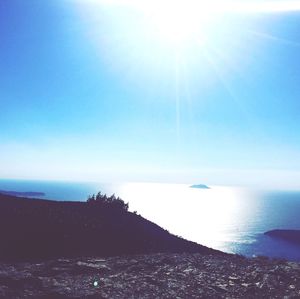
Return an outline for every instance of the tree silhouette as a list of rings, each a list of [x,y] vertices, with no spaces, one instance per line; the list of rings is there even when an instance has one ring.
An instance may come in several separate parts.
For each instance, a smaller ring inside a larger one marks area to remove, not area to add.
[[[129,204],[124,202],[120,197],[116,197],[115,194],[110,195],[112,196],[108,196],[105,194],[100,193],[102,192],[98,192],[96,195],[94,194],[88,197],[87,202],[91,204],[95,204],[100,205],[104,207],[110,207],[114,209],[123,210],[128,211],[129,205]]]

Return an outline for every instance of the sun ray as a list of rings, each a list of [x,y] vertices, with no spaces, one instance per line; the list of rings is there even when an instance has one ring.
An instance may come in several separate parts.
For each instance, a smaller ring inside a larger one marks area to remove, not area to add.
[[[183,57],[182,67],[183,79],[184,93],[188,108],[189,115],[190,119],[193,119],[192,99],[191,92],[190,83],[188,75],[188,71],[187,64],[185,57]]]
[[[275,42],[279,42],[279,43],[291,46],[299,47],[300,45],[300,43],[298,42],[296,42],[286,39],[270,34],[262,32],[250,30],[248,32],[251,34],[261,38],[269,40]]]
[[[252,128],[257,125],[257,120],[252,118],[254,114],[255,116],[255,113],[251,113],[251,108],[249,107],[245,107],[245,106],[238,96],[235,91],[226,80],[226,76],[224,76],[222,72],[220,67],[216,64],[216,59],[213,59],[216,57],[212,57],[211,51],[204,49],[205,54],[206,58],[214,70],[221,83],[229,95],[230,97],[239,108],[239,109],[243,114],[243,116],[247,119],[248,123]]]
[[[221,70],[216,63],[216,61],[209,51],[207,49],[203,49],[205,56],[207,60],[210,64],[214,70],[221,83],[230,96],[233,101],[240,107],[241,106],[237,96],[236,95],[232,88],[227,81]]]
[[[179,56],[178,53],[175,57],[175,94],[176,112],[176,139],[177,149],[179,152],[180,144],[180,88],[179,83],[180,85],[179,70]]]

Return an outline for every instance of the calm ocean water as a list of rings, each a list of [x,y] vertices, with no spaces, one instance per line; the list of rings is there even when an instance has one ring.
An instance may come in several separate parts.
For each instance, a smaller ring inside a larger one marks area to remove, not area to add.
[[[179,184],[134,183],[122,184],[81,183],[69,182],[34,181],[8,180],[0,180],[0,189],[18,191],[37,191],[46,193],[45,199],[85,201],[88,195],[100,191],[110,194],[114,193],[130,204],[130,211],[136,211],[143,216],[175,234],[207,246],[227,252],[243,254],[248,256],[259,255],[266,255],[272,257],[280,257],[300,261],[300,247],[286,242],[273,239],[263,235],[265,231],[278,228],[283,229],[300,229],[300,191],[258,191],[239,188],[213,186],[209,189],[189,189],[189,185]]]

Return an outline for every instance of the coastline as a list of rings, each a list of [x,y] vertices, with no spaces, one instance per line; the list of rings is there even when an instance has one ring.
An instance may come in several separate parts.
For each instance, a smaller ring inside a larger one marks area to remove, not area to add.
[[[110,194],[115,193],[131,205],[129,210],[137,212],[174,234],[215,249],[231,253],[241,254],[251,257],[255,255],[265,255],[271,257],[281,257],[289,260],[300,261],[300,255],[299,246],[276,238],[270,238],[262,233],[275,228],[289,228],[289,224],[293,222],[293,228],[300,228],[299,218],[296,212],[300,207],[300,192],[269,192],[257,193],[252,190],[245,190],[227,187],[209,186],[212,188],[207,190],[188,188],[191,185],[173,184],[132,183],[123,185],[117,184],[102,183],[92,185],[84,182],[23,181],[14,181],[0,180],[0,189],[20,191],[32,190],[45,192],[46,196],[42,199],[54,199],[61,202],[66,201],[85,201],[87,196],[100,190]],[[216,206],[220,206],[219,211],[215,210]],[[172,204],[172,212],[168,209]]]

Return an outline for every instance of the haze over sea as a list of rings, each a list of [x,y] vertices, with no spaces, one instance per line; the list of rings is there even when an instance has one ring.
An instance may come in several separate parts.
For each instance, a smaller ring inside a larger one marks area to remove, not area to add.
[[[130,211],[136,211],[144,217],[163,227],[172,233],[207,246],[227,252],[241,254],[249,256],[258,255],[266,255],[272,257],[279,257],[300,261],[300,247],[286,242],[273,239],[262,234],[266,231],[274,229],[300,229],[300,191],[267,191],[233,187],[210,186],[210,189],[200,189],[192,188],[186,184],[132,183],[104,184],[92,182],[33,181],[21,180],[0,180],[0,190],[27,191],[34,191],[45,192],[45,199],[85,201],[88,195],[99,192],[110,194],[114,193],[122,198],[125,202],[129,202]]]

